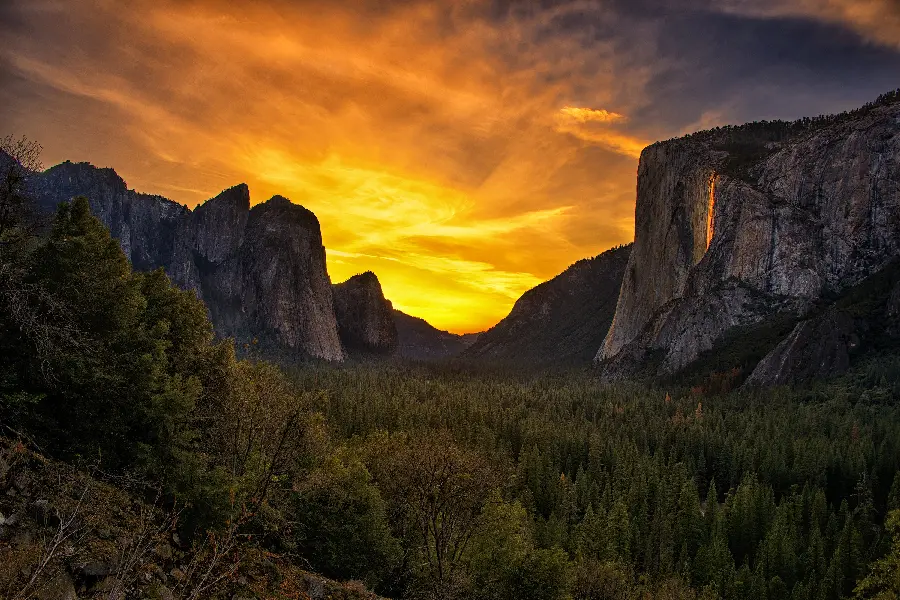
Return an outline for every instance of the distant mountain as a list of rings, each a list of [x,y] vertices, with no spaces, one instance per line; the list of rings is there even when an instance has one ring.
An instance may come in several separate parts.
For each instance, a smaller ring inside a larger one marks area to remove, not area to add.
[[[588,365],[606,335],[613,317],[621,283],[632,245],[626,245],[609,250],[593,258],[580,260],[555,277],[526,292],[515,304],[510,314],[495,326],[480,335],[475,343],[462,354],[463,358],[496,360],[526,364],[579,364]]]
[[[423,319],[406,314],[394,308],[393,317],[398,337],[397,355],[402,358],[425,361],[445,359],[453,357],[458,355],[475,342],[480,334],[455,334],[435,328]]]
[[[340,339],[348,353],[360,355],[368,354],[389,355],[394,354],[398,348],[398,332],[394,321],[392,303],[384,297],[379,280],[373,272],[368,271],[352,277],[346,281],[333,286],[334,305]]]
[[[345,357],[339,336],[319,223],[314,213],[279,196],[250,208],[249,188],[242,183],[191,210],[163,197],[136,193],[111,169],[99,169],[87,163],[65,162],[30,177],[29,184],[40,206],[48,211],[78,195],[87,196],[93,212],[108,228],[138,271],[162,267],[178,286],[195,291],[208,307],[217,335],[234,338],[238,345],[256,340],[262,353],[287,362],[313,357],[338,362]]]

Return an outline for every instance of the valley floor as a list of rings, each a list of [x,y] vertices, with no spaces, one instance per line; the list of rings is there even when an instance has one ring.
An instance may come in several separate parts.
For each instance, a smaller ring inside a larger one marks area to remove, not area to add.
[[[50,460],[30,450],[29,438],[5,440],[0,465],[0,555],[0,590],[9,598],[374,598],[365,586],[393,598],[772,598],[891,598],[871,591],[891,589],[891,536],[884,523],[889,510],[900,509],[900,409],[896,395],[899,378],[892,359],[883,358],[841,379],[812,388],[709,394],[686,388],[601,384],[589,373],[471,372],[454,365],[370,365],[345,368],[307,367],[288,372],[278,385],[303,402],[304,470],[268,474],[273,486],[260,504],[248,494],[204,534],[190,523],[199,497],[183,498],[159,484],[105,471],[102,457]],[[309,571],[360,583],[337,584]],[[271,390],[255,399],[272,403]],[[883,582],[871,579],[888,568]]]

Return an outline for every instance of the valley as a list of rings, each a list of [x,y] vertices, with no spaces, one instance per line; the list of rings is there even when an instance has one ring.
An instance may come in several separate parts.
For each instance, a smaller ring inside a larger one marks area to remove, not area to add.
[[[130,189],[114,170],[71,161],[41,170],[33,142],[3,140],[0,217],[0,596],[11,600],[329,598],[620,600],[672,599],[885,600],[896,597],[900,533],[900,92],[891,92],[858,109],[833,116],[718,128],[651,145],[643,151],[637,171],[635,241],[583,259],[519,297],[508,316],[481,334],[456,335],[395,309],[372,270],[333,283],[317,215],[281,195],[252,205],[249,186],[237,184],[193,209]]]

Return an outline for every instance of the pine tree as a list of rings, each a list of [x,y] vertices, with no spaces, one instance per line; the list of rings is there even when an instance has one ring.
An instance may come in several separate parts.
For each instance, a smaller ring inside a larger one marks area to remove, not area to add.
[[[900,510],[900,470],[895,475],[888,495],[887,506],[889,511]]]
[[[895,510],[889,514],[886,525],[887,532],[892,537],[892,546],[887,555],[873,564],[867,576],[861,580],[854,590],[853,595],[854,600],[900,600],[900,510]]]

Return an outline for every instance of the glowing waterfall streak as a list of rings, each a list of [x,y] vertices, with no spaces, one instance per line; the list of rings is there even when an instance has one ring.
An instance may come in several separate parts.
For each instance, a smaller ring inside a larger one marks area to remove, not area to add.
[[[707,227],[706,246],[708,250],[714,234],[714,219],[715,197],[715,190],[717,175],[714,173],[710,175],[708,187],[709,189],[708,208],[707,213]]]

